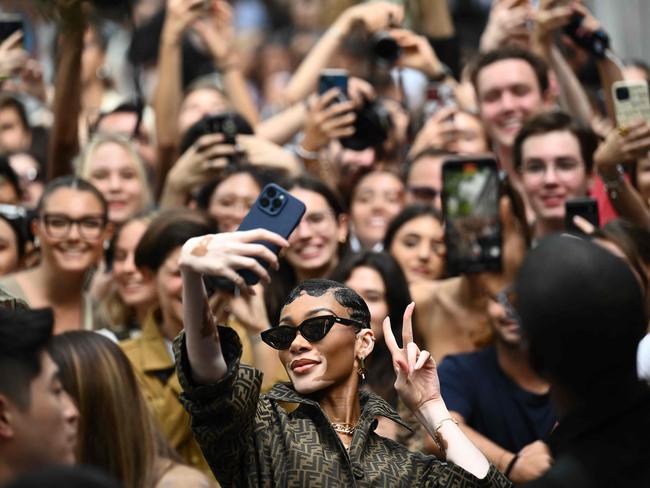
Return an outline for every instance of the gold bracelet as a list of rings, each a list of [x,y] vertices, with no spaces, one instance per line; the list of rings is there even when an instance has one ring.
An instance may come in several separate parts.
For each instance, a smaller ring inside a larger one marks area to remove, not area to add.
[[[439,432],[439,431],[442,427],[444,422],[449,421],[453,422],[456,425],[458,425],[458,421],[457,421],[451,417],[446,417],[448,418],[445,418],[440,421],[435,429],[435,432],[437,436]]]

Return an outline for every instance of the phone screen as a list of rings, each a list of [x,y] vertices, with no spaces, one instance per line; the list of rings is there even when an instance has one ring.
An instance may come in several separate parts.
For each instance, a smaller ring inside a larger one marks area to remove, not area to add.
[[[332,88],[339,88],[342,97],[347,97],[348,89],[348,74],[346,70],[334,69],[323,70],[320,75],[318,88],[318,92],[321,96],[323,94]]]
[[[447,270],[449,275],[487,271],[499,271],[501,267],[502,244],[499,214],[499,176],[495,159],[477,159],[457,158],[445,161],[443,168],[443,211],[445,219],[445,238],[447,249]]]
[[[4,41],[6,39],[15,32],[19,30],[24,30],[22,18],[18,15],[7,14],[0,16],[0,41]]]
[[[583,230],[575,225],[574,220],[574,216],[580,216],[596,228],[599,228],[599,216],[598,203],[594,198],[588,197],[584,197],[565,201],[565,223],[566,231],[573,234],[581,235],[585,234]]]

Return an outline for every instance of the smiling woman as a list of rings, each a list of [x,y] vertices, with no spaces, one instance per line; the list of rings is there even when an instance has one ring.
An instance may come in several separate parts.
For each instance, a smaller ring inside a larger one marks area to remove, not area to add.
[[[293,289],[281,309],[279,325],[262,332],[261,339],[277,351],[292,383],[277,384],[268,394],[260,395],[261,372],[239,362],[242,348],[236,335],[229,328],[217,327],[209,309],[200,274],[210,274],[235,279],[243,295],[252,293],[235,271],[246,267],[268,282],[270,276],[257,260],[264,260],[277,269],[277,256],[258,242],[266,241],[285,248],[289,244],[282,237],[263,229],[252,230],[191,238],[182,248],[179,261],[183,283],[183,309],[185,330],[175,342],[178,377],[184,391],[182,399],[192,418],[192,429],[218,481],[224,486],[303,486],[306,479],[310,486],[400,486],[509,487],[509,483],[469,441],[450,417],[440,393],[435,363],[427,351],[420,350],[413,340],[411,320],[414,304],[407,306],[403,316],[401,349],[394,337],[389,318],[383,322],[383,333],[397,376],[395,387],[404,403],[438,442],[441,457],[452,462],[446,463],[435,457],[414,453],[375,432],[377,416],[403,422],[389,404],[374,394],[359,391],[360,378],[365,375],[366,358],[372,353],[375,344],[369,308],[357,293],[338,282],[321,279],[307,280]],[[285,403],[298,404],[296,409],[285,409]]]
[[[78,174],[89,181],[98,188],[108,203],[108,217],[111,222],[120,224],[140,211],[148,208],[153,202],[152,194],[147,178],[145,166],[130,141],[119,135],[108,135],[102,134],[94,137],[83,150],[77,162]]]
[[[0,286],[11,295],[24,300],[31,308],[52,307],[55,315],[55,333],[82,328],[92,328],[92,308],[84,292],[84,285],[88,272],[100,261],[103,251],[103,242],[111,238],[112,226],[107,219],[107,204],[100,192],[90,183],[75,176],[65,176],[52,181],[46,186],[36,209],[37,217],[32,223],[32,231],[40,243],[41,262],[37,267],[16,273],[0,280]]]

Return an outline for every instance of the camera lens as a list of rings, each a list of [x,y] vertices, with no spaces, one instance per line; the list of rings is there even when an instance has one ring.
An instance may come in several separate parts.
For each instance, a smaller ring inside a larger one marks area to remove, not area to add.
[[[395,39],[391,35],[386,32],[379,32],[374,34],[371,40],[373,53],[377,59],[391,66],[395,64],[400,56],[401,52],[401,48]]]
[[[276,198],[272,200],[272,208],[274,209],[278,209],[282,204],[282,199],[278,198]]]
[[[261,207],[267,207],[270,205],[270,201],[268,198],[264,197],[260,200]]]
[[[276,196],[277,192],[275,188],[271,187],[269,187],[266,193],[269,198],[273,198]]]
[[[630,98],[629,89],[626,87],[618,87],[615,92],[616,92],[616,98],[619,100],[627,100]]]

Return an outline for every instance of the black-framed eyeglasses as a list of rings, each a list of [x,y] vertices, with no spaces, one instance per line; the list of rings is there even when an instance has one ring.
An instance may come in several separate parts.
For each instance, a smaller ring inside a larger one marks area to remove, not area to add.
[[[358,329],[367,328],[365,324],[359,321],[340,317],[332,315],[325,316],[319,316],[307,319],[296,327],[285,325],[280,325],[266,330],[261,333],[261,337],[264,342],[275,349],[282,350],[288,349],[296,337],[298,331],[308,342],[317,342],[323,339],[331,329],[336,322],[344,325],[357,327]]]
[[[76,225],[79,233],[82,238],[89,240],[96,240],[100,238],[106,225],[106,219],[101,215],[90,215],[77,219],[73,219],[63,214],[47,213],[41,217],[47,234],[52,238],[59,239],[65,238],[69,235],[72,225]]]

